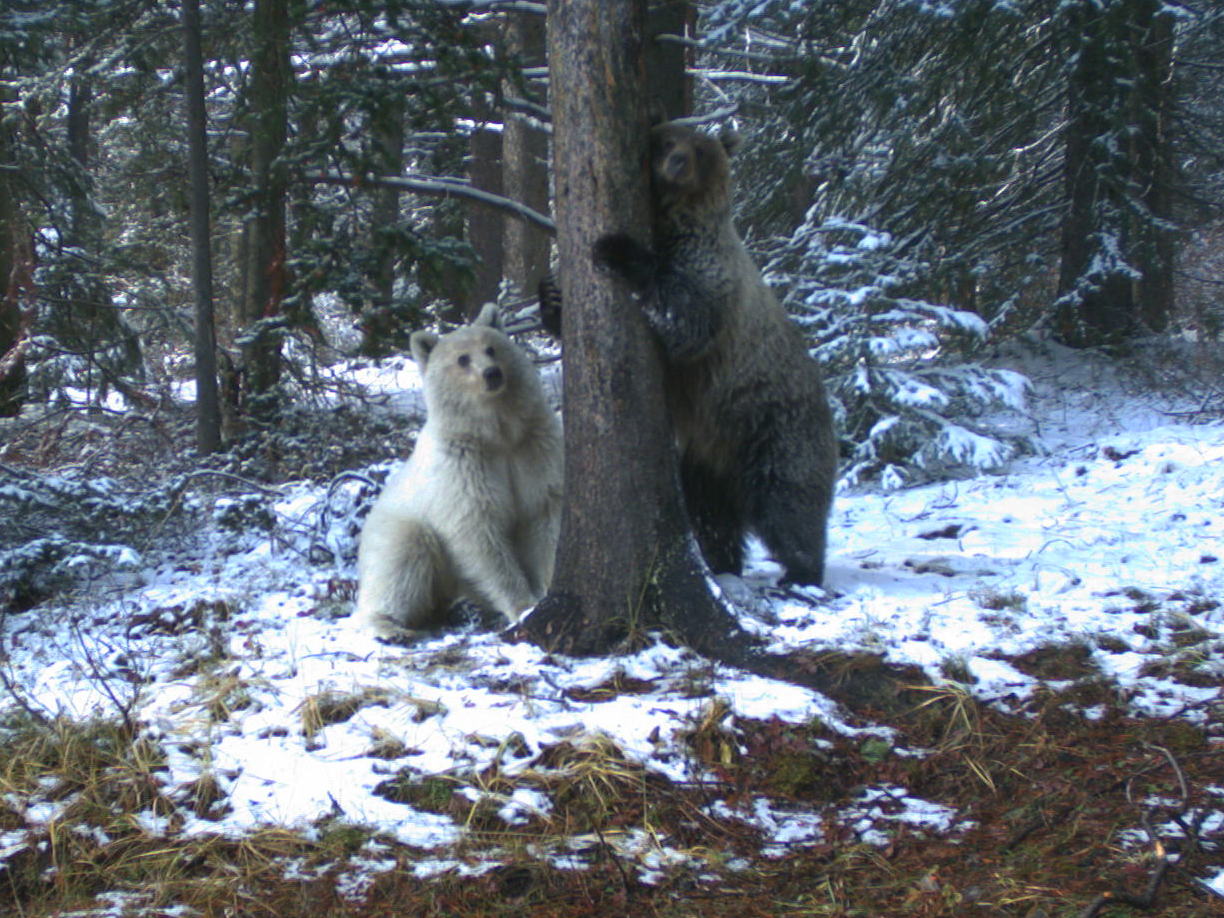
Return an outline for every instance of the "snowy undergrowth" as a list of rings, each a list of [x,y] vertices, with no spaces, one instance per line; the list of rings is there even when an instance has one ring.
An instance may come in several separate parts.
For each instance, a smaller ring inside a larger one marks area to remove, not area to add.
[[[753,832],[765,859],[827,841],[829,827],[866,845],[886,845],[903,832],[955,839],[971,823],[954,809],[917,798],[896,783],[862,787],[817,806],[777,796],[743,797],[718,779],[718,763],[745,755],[745,723],[820,727],[828,744],[848,741],[876,756],[919,757],[884,725],[865,722],[818,693],[726,669],[659,641],[631,656],[572,661],[467,625],[410,648],[382,646],[349,626],[360,479],[331,487],[292,483],[261,503],[273,516],[270,528],[239,536],[219,525],[202,531],[193,559],[127,573],[123,582],[97,581],[74,599],[3,617],[9,736],[31,721],[125,724],[148,750],[146,790],[125,812],[127,830],[151,839],[232,839],[284,828],[315,842],[342,824],[362,830],[341,871],[347,895],[360,902],[376,876],[409,856],[417,876],[481,874],[509,858],[531,857],[563,869],[581,869],[608,848],[646,884],[683,876],[708,884],[743,867],[742,860],[646,817],[600,825],[619,788],[701,788],[692,817]],[[1036,383],[1031,408],[1044,454],[1013,462],[999,474],[893,492],[854,490],[839,495],[833,518],[827,593],[778,591],[776,566],[756,551],[745,578],[721,578],[722,587],[744,608],[745,623],[782,650],[874,652],[1003,710],[1022,712],[1033,695],[1088,678],[1110,684],[1135,716],[1183,719],[1210,732],[1217,754],[1224,754],[1220,688],[1224,672],[1224,427],[1179,422],[1156,397],[1122,397],[1096,367],[1033,355],[1022,368]],[[81,822],[82,790],[52,777],[26,784],[11,779],[0,787],[0,870],[46,848],[52,830],[69,810],[97,846],[114,842],[115,827],[100,816]],[[1205,845],[1216,865],[1200,878],[1224,893],[1223,804],[1204,816]],[[1078,647],[1074,672],[1044,664],[1043,651]],[[323,870],[286,851],[282,874]]]

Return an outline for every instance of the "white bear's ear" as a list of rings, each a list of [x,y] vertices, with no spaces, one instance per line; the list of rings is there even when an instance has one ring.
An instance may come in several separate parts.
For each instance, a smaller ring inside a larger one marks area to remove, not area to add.
[[[419,331],[412,334],[410,338],[410,347],[413,360],[423,369],[427,362],[429,357],[439,340],[439,336],[433,332],[425,331]]]
[[[472,324],[476,326],[488,326],[498,330],[502,330],[502,322],[500,312],[496,304],[491,302],[484,305]]]

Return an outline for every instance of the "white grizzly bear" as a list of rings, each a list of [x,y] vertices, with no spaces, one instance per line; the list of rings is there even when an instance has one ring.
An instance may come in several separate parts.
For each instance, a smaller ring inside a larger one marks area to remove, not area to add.
[[[473,323],[442,336],[420,331],[411,336],[411,353],[422,374],[427,418],[410,459],[388,481],[364,523],[358,554],[359,585],[354,619],[384,638],[405,637],[414,629],[438,622],[457,599],[467,599],[505,615],[512,624],[545,594],[551,579],[560,522],[563,464],[561,423],[547,401],[535,365],[500,329],[495,306],[489,304]]]

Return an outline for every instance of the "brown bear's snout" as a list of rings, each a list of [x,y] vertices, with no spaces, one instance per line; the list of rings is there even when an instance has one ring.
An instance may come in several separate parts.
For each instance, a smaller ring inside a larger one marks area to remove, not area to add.
[[[685,179],[689,168],[690,158],[687,152],[680,149],[668,151],[665,157],[662,167],[663,177],[670,182],[678,184]]]
[[[500,367],[495,366],[484,369],[483,375],[487,391],[496,391],[504,385],[505,377],[503,370]]]

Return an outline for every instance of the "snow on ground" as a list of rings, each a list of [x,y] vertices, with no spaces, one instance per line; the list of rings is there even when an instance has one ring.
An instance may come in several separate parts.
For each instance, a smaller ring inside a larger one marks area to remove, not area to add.
[[[404,776],[448,775],[474,803],[487,801],[509,825],[548,811],[552,803],[529,777],[548,746],[613,743],[627,760],[679,782],[702,777],[682,738],[720,698],[729,714],[802,723],[818,719],[839,732],[890,735],[886,728],[852,727],[834,702],[814,692],[712,666],[687,651],[657,644],[629,657],[573,661],[467,627],[408,648],[384,646],[348,626],[349,603],[336,585],[352,577],[352,537],[328,521],[328,488],[293,484],[280,489],[277,538],[206,533],[196,562],[145,570],[137,583],[98,589],[72,609],[40,609],[5,620],[9,675],[43,710],[72,717],[115,716],[124,705],[169,754],[163,785],[184,804],[201,776],[217,780],[224,797],[200,816],[183,807],[180,823],[145,813],[147,831],[242,834],[270,824],[310,831],[330,817],[361,824],[422,851],[419,874],[489,869],[497,857],[450,856],[466,830],[451,817],[416,809],[387,791]],[[955,672],[977,696],[1014,709],[1041,683],[1006,661],[1051,644],[1075,642],[1127,692],[1136,713],[1202,722],[1224,679],[1224,661],[1198,661],[1196,686],[1172,680],[1165,665],[1171,633],[1192,629],[1220,638],[1224,623],[1224,425],[1187,423],[1154,396],[1124,395],[1096,366],[1031,356],[1023,368],[1036,383],[1031,411],[1045,454],[1014,462],[1005,473],[893,492],[856,491],[839,495],[832,523],[828,593],[778,591],[775,566],[757,551],[745,579],[721,578],[725,591],[748,609],[744,621],[782,650],[870,650],[922,668],[936,681]],[[910,796],[904,787],[869,787],[838,817],[867,843],[884,844],[898,825],[942,835],[957,832],[958,814]],[[759,826],[776,855],[821,837],[823,812],[788,812],[775,800],[713,802],[710,812]],[[609,839],[647,881],[693,863],[655,834],[634,830]],[[392,865],[373,844],[353,870],[352,894],[359,898],[371,874]],[[308,563],[309,538],[320,533],[346,560],[339,566]],[[28,826],[48,824],[68,801],[22,801]],[[582,867],[583,839],[539,855],[561,866]],[[410,365],[398,364],[399,405],[416,410]],[[23,831],[0,833],[0,864],[23,848]],[[594,690],[616,679],[634,680],[638,690],[599,698]],[[509,784],[481,786],[493,764]],[[1203,881],[1224,885],[1224,866]],[[1224,822],[1224,804],[1204,825]]]

